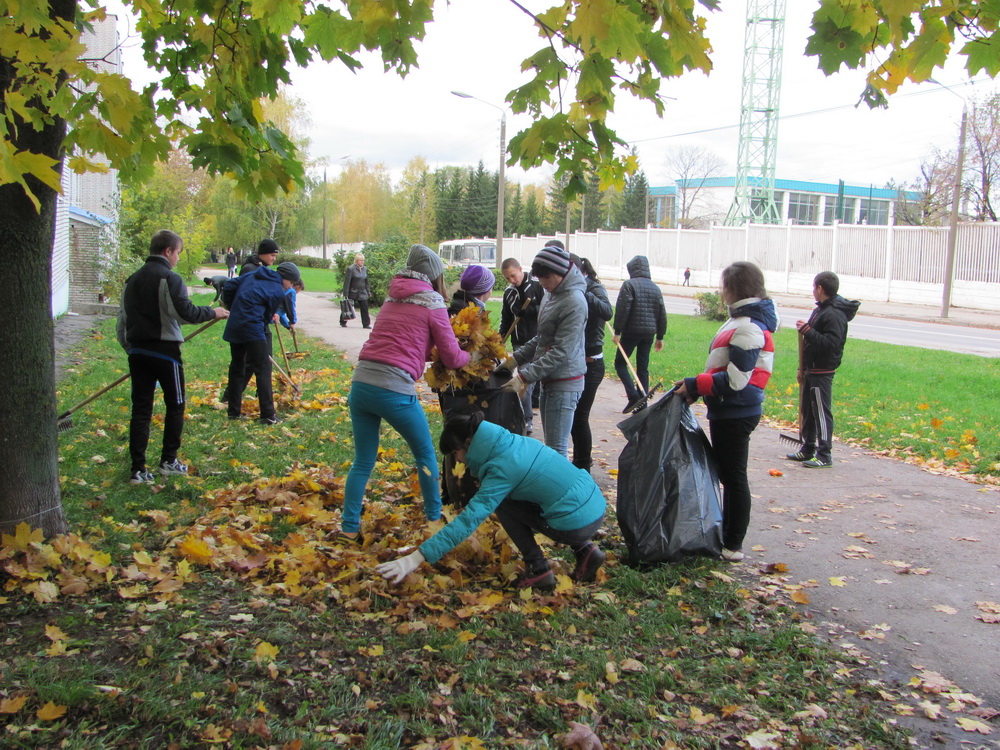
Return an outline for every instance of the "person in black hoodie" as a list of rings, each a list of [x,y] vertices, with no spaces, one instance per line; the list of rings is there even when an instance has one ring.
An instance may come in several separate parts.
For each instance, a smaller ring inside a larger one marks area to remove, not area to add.
[[[572,464],[589,472],[592,465],[592,434],[589,422],[590,412],[606,370],[603,353],[606,322],[612,318],[613,309],[606,290],[599,280],[595,269],[588,259],[571,254],[571,258],[585,277],[587,286],[584,295],[587,302],[588,316],[585,331],[585,350],[587,366],[584,390],[576,407],[571,433],[573,448]]]
[[[183,340],[180,324],[195,324],[228,317],[227,309],[192,305],[181,276],[172,271],[183,249],[181,236],[169,230],[160,230],[151,239],[149,256],[143,266],[125,281],[116,329],[117,340],[127,352],[132,387],[131,392],[132,410],[129,426],[130,484],[154,483],[155,476],[146,470],[146,458],[156,383],[161,385],[165,406],[163,443],[159,467],[160,473],[166,475],[185,475],[189,467],[177,460],[183,428],[185,405],[185,389],[181,347]]]
[[[512,257],[503,261],[501,271],[508,283],[503,293],[500,330],[501,335],[508,335],[515,349],[531,340],[537,332],[538,314],[544,294],[544,290],[539,283],[530,273],[525,271],[518,260]],[[521,399],[525,422],[525,434],[533,434],[533,400],[539,389],[533,382],[527,388]],[[516,319],[518,323],[510,330]]]
[[[832,385],[835,372],[841,363],[848,330],[848,324],[855,316],[860,305],[859,301],[846,299],[839,295],[839,278],[834,272],[824,271],[814,277],[813,295],[817,305],[807,321],[797,320],[796,326],[802,339],[801,353],[797,379],[800,386],[802,449],[787,455],[788,459],[800,462],[806,468],[832,468],[832,439],[834,424],[832,409]]]
[[[637,255],[626,264],[630,278],[624,282],[617,298],[614,320],[614,342],[621,345],[624,352],[618,351],[615,358],[615,370],[625,389],[628,401],[623,413],[630,412],[649,390],[649,356],[655,340],[655,351],[661,351],[666,330],[667,320],[662,293],[658,286],[651,280],[648,260],[645,256]],[[631,357],[633,349],[636,353],[636,372],[642,388],[641,394],[629,374],[627,357]]]

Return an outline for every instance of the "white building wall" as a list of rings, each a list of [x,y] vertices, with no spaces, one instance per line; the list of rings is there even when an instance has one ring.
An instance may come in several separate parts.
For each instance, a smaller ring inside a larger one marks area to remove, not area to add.
[[[69,174],[69,170],[63,170],[62,183],[63,195],[59,196],[57,201],[52,259],[51,280],[51,310],[54,317],[66,313],[69,308],[69,221],[68,208],[72,199],[73,181]]]

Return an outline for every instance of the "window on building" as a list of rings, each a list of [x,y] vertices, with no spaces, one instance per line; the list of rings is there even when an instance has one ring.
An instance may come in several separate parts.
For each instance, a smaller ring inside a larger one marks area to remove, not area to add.
[[[862,224],[877,225],[887,225],[889,222],[889,201],[883,200],[878,200],[860,199],[858,223]]]
[[[812,225],[818,224],[819,220],[819,210],[820,196],[816,194],[800,193],[790,192],[788,203],[788,219],[797,224]]]
[[[655,226],[663,228],[673,228],[675,225],[676,209],[676,196],[672,195],[659,195],[653,197],[653,217]]]
[[[755,190],[751,197],[751,202],[752,212],[754,216],[760,216],[764,213],[762,191]],[[783,191],[775,191],[774,192],[774,202],[777,216],[779,220],[783,216],[782,205],[784,195]]]
[[[834,195],[827,195],[825,200],[824,219],[824,225],[832,225],[838,218],[838,197]],[[855,223],[855,208],[856,198],[844,197],[842,205],[843,207],[840,222],[846,224],[851,224]]]

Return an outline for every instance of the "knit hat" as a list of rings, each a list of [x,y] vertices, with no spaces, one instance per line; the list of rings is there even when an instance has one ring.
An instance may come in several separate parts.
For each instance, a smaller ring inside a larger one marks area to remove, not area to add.
[[[426,246],[419,244],[413,244],[410,249],[406,264],[407,269],[420,273],[428,277],[432,281],[442,275],[444,271],[443,263],[436,253]]]
[[[301,275],[298,267],[294,263],[286,261],[279,264],[276,268],[277,273],[281,276],[282,279],[288,280],[294,283],[301,280]]]
[[[257,252],[258,255],[267,254],[277,254],[279,250],[277,243],[272,239],[263,239],[259,244]]]
[[[472,265],[467,268],[462,274],[460,278],[460,285],[461,289],[471,294],[476,295],[482,294],[491,291],[495,283],[495,277],[492,271],[482,266]]]
[[[531,269],[533,275],[538,276],[553,274],[564,277],[570,272],[571,262],[569,254],[563,248],[552,245],[546,245],[534,258]]]
[[[565,249],[563,242],[557,239],[553,239],[546,242],[545,247],[556,247],[563,250]]]

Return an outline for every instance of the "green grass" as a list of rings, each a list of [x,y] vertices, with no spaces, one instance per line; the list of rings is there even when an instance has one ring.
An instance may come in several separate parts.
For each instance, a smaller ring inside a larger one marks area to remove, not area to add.
[[[353,451],[346,402],[351,369],[341,356],[311,338],[301,339],[308,356],[295,362],[306,394],[300,404],[280,406],[287,420],[276,427],[228,422],[216,399],[225,381],[228,351],[216,326],[184,346],[189,403],[182,455],[197,472],[153,488],[126,485],[128,390],[124,385],[74,415],[74,428],[61,434],[61,476],[66,510],[76,533],[111,557],[110,573],[93,573],[91,590],[40,604],[28,593],[41,578],[65,587],[94,565],[75,542],[57,551],[39,542],[5,561],[35,561],[39,578],[8,568],[0,574],[4,620],[11,623],[0,662],[0,703],[26,697],[23,707],[5,714],[4,746],[23,748],[279,747],[300,740],[303,747],[433,748],[465,735],[482,741],[452,747],[553,746],[569,720],[595,725],[607,748],[732,748],[758,730],[796,738],[802,747],[907,748],[907,741],[890,719],[889,689],[841,650],[832,650],[789,602],[779,576],[747,570],[734,579],[731,569],[707,559],[638,571],[616,563],[626,552],[612,516],[607,525],[608,576],[597,584],[539,599],[497,590],[517,565],[492,523],[477,536],[482,551],[463,548],[401,587],[388,587],[370,568],[424,533],[419,511],[408,497],[408,450],[390,429],[367,499],[370,547],[341,551],[323,540],[336,523],[343,479]],[[929,373],[981,368],[979,388],[996,387],[996,363],[948,355],[948,371],[936,353],[852,342],[836,387],[844,432],[881,416],[885,431],[857,437],[891,448],[893,420],[937,413],[996,423],[984,398],[966,405],[958,388],[936,389]],[[60,406],[74,403],[123,371],[125,361],[108,322],[85,345],[60,387]],[[672,316],[666,351],[653,357],[653,373],[667,381],[700,371],[715,323]],[[778,361],[768,410],[783,415],[793,353],[791,331],[778,334]],[[227,533],[240,540],[243,554],[265,554],[266,562],[248,571],[219,540]],[[206,563],[178,553],[179,541],[196,537],[216,544]],[[34,715],[47,701],[66,708],[65,716],[49,722]],[[53,655],[50,625],[66,634],[64,655]],[[152,585],[186,575],[179,590],[156,594]],[[326,467],[333,478],[314,485],[301,476]],[[273,660],[255,658],[263,641],[279,650]],[[932,391],[940,394],[927,410],[916,408]],[[565,570],[567,552],[554,549],[553,558]],[[159,430],[154,426],[151,456],[158,447]],[[313,496],[313,512],[299,508]],[[151,579],[158,566],[168,577]]]
[[[338,273],[331,269],[313,268],[302,266],[300,272],[307,291],[326,293],[340,293],[343,288],[343,279]],[[220,274],[226,274],[226,268],[224,264],[204,264],[201,268],[208,268]],[[194,284],[199,283],[203,280],[201,278],[188,281]]]

